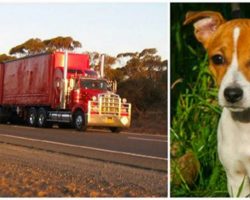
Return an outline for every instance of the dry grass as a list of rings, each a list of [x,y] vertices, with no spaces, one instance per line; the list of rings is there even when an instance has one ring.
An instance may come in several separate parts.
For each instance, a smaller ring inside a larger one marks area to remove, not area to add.
[[[159,134],[166,135],[167,133],[167,115],[165,111],[156,110],[154,111],[149,111],[133,117],[132,120],[131,129],[130,127],[129,131],[136,132],[152,134]]]

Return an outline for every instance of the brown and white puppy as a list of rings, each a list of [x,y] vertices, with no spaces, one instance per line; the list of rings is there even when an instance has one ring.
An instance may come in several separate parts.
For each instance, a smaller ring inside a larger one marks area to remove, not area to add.
[[[228,193],[232,196],[236,196],[244,179],[244,184],[240,196],[246,196],[250,194],[250,107],[250,19],[238,19],[227,21],[223,18],[221,14],[217,12],[207,11],[201,12],[187,12],[184,25],[194,22],[195,34],[198,41],[202,43],[208,54],[209,58],[209,66],[219,86],[219,92],[218,97],[220,106],[222,106],[223,110],[218,127],[218,150],[219,158],[225,169],[227,176]]]

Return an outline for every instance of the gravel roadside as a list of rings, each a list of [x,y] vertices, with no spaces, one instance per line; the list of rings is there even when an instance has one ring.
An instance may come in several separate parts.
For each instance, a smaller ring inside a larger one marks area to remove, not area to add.
[[[110,163],[53,153],[17,146],[0,143],[0,197],[167,197],[167,173],[141,169]]]

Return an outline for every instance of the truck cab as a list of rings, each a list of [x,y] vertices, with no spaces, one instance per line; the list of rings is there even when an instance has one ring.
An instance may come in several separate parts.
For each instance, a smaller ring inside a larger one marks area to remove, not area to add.
[[[119,95],[115,94],[116,90],[116,82],[109,81],[104,78],[100,77],[96,71],[92,70],[89,66],[85,66],[74,68],[74,65],[67,66],[61,67],[61,77],[62,83],[60,99],[60,108],[62,112],[58,112],[58,118],[54,118],[52,119],[59,122],[61,117],[63,122],[69,123],[68,122],[72,123],[74,127],[78,130],[86,130],[87,127],[107,127],[113,132],[118,132],[124,127],[129,127],[131,122],[131,104],[127,103],[127,99],[121,99]],[[64,80],[66,76],[67,79],[63,81],[62,73],[64,74]],[[63,118],[61,113],[64,111],[63,116],[68,116]],[[56,116],[55,112],[51,111],[55,114],[53,115]],[[81,65],[77,62],[78,66]],[[104,72],[100,72],[101,75]],[[67,70],[67,73],[64,71]],[[66,61],[63,63],[67,63]]]
[[[69,99],[70,101],[68,105],[72,110],[72,113],[77,113],[73,118],[73,122],[75,127],[79,130],[83,130],[90,126],[108,127],[112,132],[119,132],[121,127],[129,127],[131,120],[131,105],[127,103],[127,99],[121,99],[118,95],[111,91],[108,81],[104,79],[94,78],[87,78],[83,77],[78,79],[77,79],[75,84],[74,89],[71,90]]]

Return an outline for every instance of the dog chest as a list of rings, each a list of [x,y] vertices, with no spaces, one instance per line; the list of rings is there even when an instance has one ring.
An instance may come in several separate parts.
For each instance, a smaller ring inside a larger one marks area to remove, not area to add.
[[[238,164],[234,162],[240,161],[240,162],[250,166],[250,123],[244,122],[239,121],[233,118],[233,116],[231,112],[225,108],[224,107],[221,117],[218,128],[218,149],[219,157],[222,163],[225,167],[230,167],[230,165],[236,165]]]

